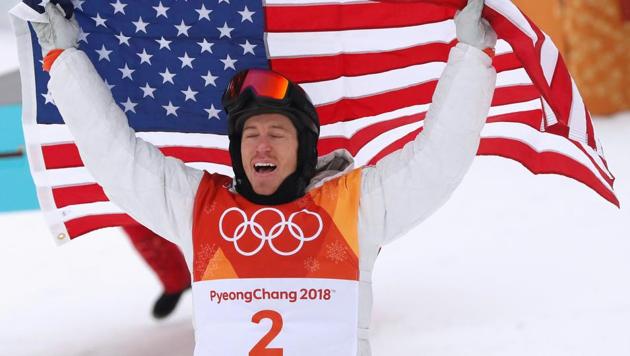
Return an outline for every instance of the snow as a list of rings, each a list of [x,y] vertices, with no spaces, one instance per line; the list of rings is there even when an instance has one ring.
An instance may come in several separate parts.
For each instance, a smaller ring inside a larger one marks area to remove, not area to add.
[[[625,204],[630,203],[630,112],[614,118],[597,120],[596,127],[604,146],[610,167],[617,177],[616,189],[623,208],[618,209],[581,184],[559,176],[534,176],[515,162],[493,157],[479,157],[460,187],[444,207],[405,237],[383,248],[377,264],[373,280],[375,288],[372,340],[374,356],[407,355],[447,356],[538,355],[563,356],[587,355],[630,356],[630,211]],[[0,355],[191,355],[193,348],[190,293],[186,294],[174,315],[158,323],[150,318],[150,306],[161,291],[157,281],[133,250],[129,242],[115,229],[98,232],[57,248],[38,211],[0,215],[3,247],[0,251],[0,277],[3,283],[0,305]]]
[[[17,51],[13,48],[15,48],[15,36],[8,30],[2,30],[0,27],[0,52],[3,58],[0,61],[0,77],[7,74],[18,70],[18,58]]]
[[[19,2],[19,0],[2,0],[0,3],[0,53],[2,54],[0,57],[0,76],[10,72],[18,70],[18,57],[16,47],[15,38],[11,26],[8,12],[13,6]]]

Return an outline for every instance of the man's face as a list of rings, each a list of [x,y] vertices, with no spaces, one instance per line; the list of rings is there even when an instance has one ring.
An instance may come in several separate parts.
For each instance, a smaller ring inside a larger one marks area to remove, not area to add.
[[[285,179],[296,170],[298,143],[297,132],[290,119],[282,114],[271,113],[255,115],[246,120],[242,131],[241,150],[242,161],[245,173],[255,193],[262,195],[270,195],[274,193]]]

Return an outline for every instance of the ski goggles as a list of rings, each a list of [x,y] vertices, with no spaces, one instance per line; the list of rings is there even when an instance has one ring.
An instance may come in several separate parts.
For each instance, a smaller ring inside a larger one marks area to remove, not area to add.
[[[222,104],[228,115],[228,134],[238,132],[244,118],[256,113],[269,112],[278,112],[294,118],[304,118],[293,122],[297,125],[303,125],[319,135],[319,122],[315,108],[303,89],[280,74],[266,69],[248,69],[235,74],[228,84],[222,98]]]
[[[272,71],[260,69],[249,69],[240,72],[233,77],[228,86],[224,95],[225,102],[234,102],[247,89],[251,89],[256,97],[263,97],[280,101],[286,98],[290,85],[289,80],[277,73]]]

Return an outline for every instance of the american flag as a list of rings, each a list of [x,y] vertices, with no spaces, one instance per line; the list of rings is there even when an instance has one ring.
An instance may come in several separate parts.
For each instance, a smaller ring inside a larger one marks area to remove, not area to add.
[[[413,139],[422,129],[425,113],[452,46],[456,43],[453,17],[466,0],[436,0],[398,3],[338,0],[267,0],[264,4],[254,0],[72,0],[81,30],[80,49],[84,50],[108,85],[138,136],[160,147],[165,154],[177,157],[193,166],[231,176],[225,115],[219,98],[234,72],[250,67],[270,67],[302,85],[316,105],[322,125],[319,153],[323,155],[337,148],[346,148],[355,156],[358,165],[371,164]],[[518,161],[534,173],[550,173],[563,175],[584,183],[607,200],[618,205],[613,189],[614,176],[609,172],[585,105],[554,43],[509,0],[486,0],[484,15],[500,35],[494,64],[498,73],[497,86],[478,154],[502,156]],[[41,70],[41,56],[35,35],[24,23],[16,25],[20,48],[23,82],[31,96],[24,100],[24,122],[29,158],[41,205],[53,232],[62,240],[72,239],[99,228],[136,224],[107,198],[84,167],[72,138],[46,88],[48,75]],[[41,12],[46,1],[28,1],[30,7]]]

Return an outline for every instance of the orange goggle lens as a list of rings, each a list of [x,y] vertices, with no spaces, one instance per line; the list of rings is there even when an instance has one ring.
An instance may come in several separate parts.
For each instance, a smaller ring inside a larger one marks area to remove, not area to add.
[[[281,75],[270,71],[254,69],[250,69],[240,78],[234,78],[229,90],[232,96],[240,95],[245,89],[252,88],[256,95],[270,98],[280,100],[284,99],[287,93],[289,85],[289,81]]]

